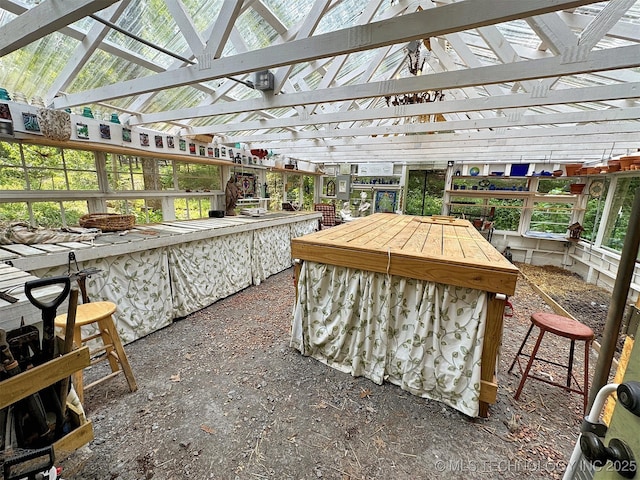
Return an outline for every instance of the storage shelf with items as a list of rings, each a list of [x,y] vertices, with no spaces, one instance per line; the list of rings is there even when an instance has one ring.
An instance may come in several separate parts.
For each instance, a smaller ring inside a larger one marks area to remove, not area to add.
[[[481,231],[494,229],[519,232],[524,236],[538,236],[554,239],[564,239],[567,234],[567,227],[577,220],[583,211],[588,197],[583,190],[585,186],[581,177],[560,175],[557,169],[553,171],[542,169],[534,164],[522,164],[514,171],[511,164],[487,164],[479,165],[453,166],[448,177],[448,187],[445,192],[446,211],[451,215],[467,218]],[[518,174],[505,176],[505,172]]]

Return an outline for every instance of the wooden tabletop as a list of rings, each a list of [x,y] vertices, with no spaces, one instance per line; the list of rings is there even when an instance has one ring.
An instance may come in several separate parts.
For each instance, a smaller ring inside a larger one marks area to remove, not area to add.
[[[292,256],[299,259],[431,281],[510,295],[514,294],[518,270],[477,231],[469,221],[447,217],[424,217],[379,213],[301,237],[292,240]]]

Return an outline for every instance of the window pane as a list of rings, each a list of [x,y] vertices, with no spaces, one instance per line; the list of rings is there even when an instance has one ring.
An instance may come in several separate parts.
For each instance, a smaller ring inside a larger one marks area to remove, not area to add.
[[[422,170],[413,170],[409,172],[408,187],[406,198],[405,213],[411,215],[439,215],[442,211],[442,198],[444,193],[445,175],[444,171]]]
[[[609,187],[610,183],[609,179],[605,179],[601,194],[597,197],[590,196],[586,208],[583,221],[584,230],[581,234],[582,240],[594,241],[597,234],[600,223],[602,219],[602,211]]]
[[[638,219],[630,220],[631,210],[636,190],[640,187],[640,178],[636,177],[627,177],[625,178],[619,178],[617,184],[612,206],[611,213],[607,219],[603,241],[603,245],[617,251],[621,251],[624,243],[624,239],[630,224],[637,228]]]
[[[0,168],[2,171],[2,182],[0,188],[2,190],[25,190],[27,185],[25,172],[22,165],[19,143],[0,142]]]
[[[571,221],[573,209],[573,204],[567,203],[535,202],[533,208],[532,217],[530,222],[529,231],[534,232],[563,234],[566,233]]]
[[[33,217],[37,226],[48,228],[56,228],[62,225],[61,205],[57,202],[38,202],[32,204]]]

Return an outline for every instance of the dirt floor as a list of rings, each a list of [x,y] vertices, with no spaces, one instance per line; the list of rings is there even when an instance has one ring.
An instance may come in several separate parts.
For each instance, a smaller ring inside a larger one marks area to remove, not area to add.
[[[520,378],[517,367],[512,374],[506,373],[529,326],[530,314],[549,308],[522,278],[513,297],[514,316],[505,318],[504,341],[499,372],[498,402],[490,408],[489,419],[472,419],[437,402],[421,399],[389,384],[379,386],[366,379],[350,377],[302,355],[288,345],[294,291],[290,269],[181,320],[126,347],[140,389],[131,394],[123,377],[119,376],[86,393],[86,410],[95,427],[95,439],[62,463],[64,479],[126,480],[151,479],[311,479],[560,478],[576,441],[583,412],[580,396],[529,379],[518,402],[512,399]],[[595,301],[568,287],[564,272],[547,268],[548,275],[537,278],[540,283],[568,288],[558,294],[558,301],[581,311],[589,305],[589,322],[599,325],[606,319],[607,293],[602,291]],[[569,343],[545,337],[542,354],[565,358]],[[104,362],[85,372],[88,379],[104,373]],[[575,278],[576,288],[600,291]],[[581,375],[581,355],[577,355],[577,376]],[[541,375],[555,376],[559,373],[546,369]],[[533,278],[533,268],[526,271]]]

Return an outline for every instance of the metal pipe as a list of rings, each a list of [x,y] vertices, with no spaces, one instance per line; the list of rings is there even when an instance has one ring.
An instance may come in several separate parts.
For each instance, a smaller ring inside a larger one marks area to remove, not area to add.
[[[640,216],[640,187],[636,190],[624,243],[619,264],[602,340],[601,349],[599,353],[589,396],[589,408],[591,407],[599,390],[608,383],[611,368],[627,299],[632,276],[634,271],[640,243],[640,225],[637,221]]]

